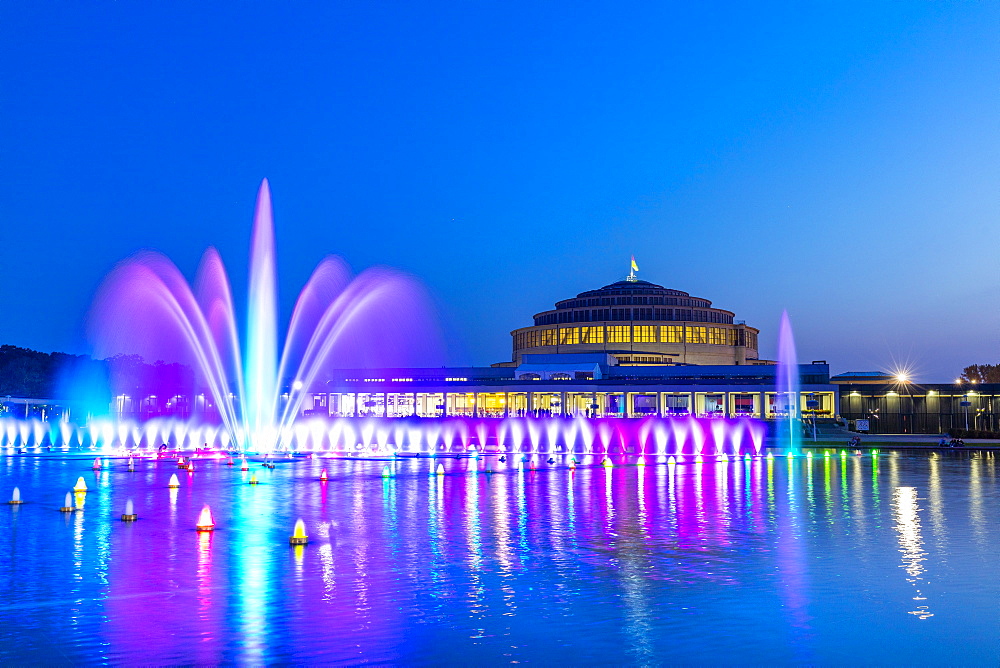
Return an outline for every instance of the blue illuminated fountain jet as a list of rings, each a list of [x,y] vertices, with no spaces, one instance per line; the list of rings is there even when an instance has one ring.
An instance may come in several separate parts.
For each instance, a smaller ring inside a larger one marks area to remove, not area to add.
[[[801,430],[799,424],[799,371],[795,343],[789,318],[787,312],[783,311],[779,329],[778,346],[778,362],[776,370],[776,386],[775,409],[778,425],[778,447],[788,448],[792,453],[797,453],[801,444]]]

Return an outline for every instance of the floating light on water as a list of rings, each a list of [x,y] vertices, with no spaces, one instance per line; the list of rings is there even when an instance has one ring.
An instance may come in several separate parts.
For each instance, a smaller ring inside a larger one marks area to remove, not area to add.
[[[258,481],[255,474],[256,473],[252,474],[248,482],[248,484],[254,485],[258,484]]]
[[[326,468],[322,469],[320,477],[320,481],[324,481],[324,482],[328,480],[328,474]]]
[[[670,456],[667,461],[668,466],[676,466],[677,462],[674,456]]]
[[[389,466],[385,465],[382,470],[382,474],[381,474],[383,478],[387,478],[392,477],[392,472]]]
[[[178,460],[178,465],[177,463],[178,468],[185,468],[187,467],[187,463],[185,461],[183,457],[179,457]]]
[[[241,461],[241,471],[247,471],[249,470],[249,466],[247,461],[245,457],[243,457]]]
[[[606,468],[612,468],[613,464],[610,458],[607,457],[603,460],[602,465]]]
[[[168,488],[180,488],[179,480],[176,473],[172,474],[168,484]]]
[[[130,456],[128,460],[128,471],[132,472],[133,471],[135,470],[134,459]]]
[[[20,496],[20,491],[18,487],[14,487],[11,500],[10,499],[9,504],[14,505],[22,504],[23,502]]]
[[[695,458],[695,463],[703,463],[703,459],[701,454],[697,454]]]
[[[67,492],[64,502],[64,506],[60,508],[60,512],[72,512],[74,511],[72,495],[70,492]]]
[[[308,543],[308,538],[305,532],[305,526],[304,522],[301,518],[296,521],[294,526],[293,533],[289,540],[291,545],[304,545]]]
[[[137,515],[134,511],[134,507],[133,502],[131,498],[126,500],[125,508],[125,512],[121,517],[121,521],[129,522],[137,520]]]
[[[85,481],[83,477],[79,477],[77,482],[73,489],[76,492],[86,492],[88,488]]]
[[[443,465],[439,463],[436,470],[436,475],[441,476],[445,475],[445,471]]]
[[[767,455],[767,459],[769,460],[773,460],[774,458],[774,454],[771,452],[770,451]]]
[[[638,460],[636,465],[640,467],[644,467],[645,463],[644,458],[640,456]]]
[[[198,531],[213,531],[215,525],[209,505],[207,503],[203,508],[199,516],[196,527]]]
[[[187,467],[186,467],[189,472],[194,472],[194,460],[192,459],[193,460],[189,460]]]
[[[101,458],[95,458],[93,465],[93,470],[98,471],[102,469],[102,463],[100,459]]]
[[[575,457],[571,457],[569,463],[569,468],[571,469],[575,469],[576,467],[576,459]]]

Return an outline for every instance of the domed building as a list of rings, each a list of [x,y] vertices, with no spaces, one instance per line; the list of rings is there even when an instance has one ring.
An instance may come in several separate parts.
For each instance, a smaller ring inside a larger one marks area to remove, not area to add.
[[[536,313],[533,326],[513,330],[513,361],[502,365],[517,366],[525,354],[605,353],[613,355],[619,365],[740,365],[758,362],[758,330],[734,318],[733,312],[713,307],[711,301],[646,281],[630,278],[557,302],[554,309]]]
[[[713,307],[709,300],[635,278],[633,273],[628,278],[556,303],[555,308],[535,314],[532,325],[513,331],[513,360],[484,367],[337,369],[315,390],[309,414],[339,417],[498,417],[557,416],[596,418],[674,417],[692,415],[702,417],[774,417],[789,404],[778,396],[774,362],[758,359],[758,329],[734,319],[734,312]],[[818,417],[833,417],[837,403],[836,386],[829,383],[829,366],[823,361],[799,365],[800,391],[797,412]]]

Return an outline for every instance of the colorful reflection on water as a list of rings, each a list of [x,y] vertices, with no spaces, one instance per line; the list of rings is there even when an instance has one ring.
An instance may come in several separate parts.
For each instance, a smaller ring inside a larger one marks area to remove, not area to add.
[[[95,473],[87,456],[23,455],[0,458],[4,494],[17,485],[26,504],[0,507],[0,523],[6,554],[0,575],[0,659],[5,663],[260,663],[313,661],[427,663],[563,662],[568,663],[996,663],[1000,514],[993,452],[851,455],[837,451],[812,457],[684,460],[674,465],[548,466],[517,472],[510,461],[424,458],[394,462],[391,477],[382,477],[383,460],[303,460],[244,472],[214,460],[182,474],[180,490],[166,488],[175,463],[140,461],[132,474],[121,459]],[[64,494],[81,474],[88,483],[82,511],[61,514]],[[287,541],[297,518],[304,518],[311,543],[292,548]],[[207,502],[218,526],[214,532],[196,532],[194,523]],[[141,519],[131,524],[119,520],[128,497]],[[440,461],[446,474],[430,475]],[[318,482],[324,466],[331,479]],[[253,473],[261,484],[245,484]]]

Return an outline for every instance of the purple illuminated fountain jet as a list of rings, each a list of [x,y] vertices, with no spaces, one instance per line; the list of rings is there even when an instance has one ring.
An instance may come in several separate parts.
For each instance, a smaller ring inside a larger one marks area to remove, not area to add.
[[[408,276],[387,268],[371,268],[353,278],[343,261],[333,256],[324,258],[311,274],[293,309],[283,345],[279,340],[275,243],[270,191],[266,179],[258,191],[251,244],[245,354],[241,350],[231,288],[221,257],[213,247],[205,251],[193,289],[171,260],[159,253],[144,251],[122,262],[108,276],[97,293],[88,326],[97,357],[133,352],[151,360],[181,361],[194,367],[199,383],[205,387],[233,444],[243,448],[266,452],[286,446],[291,429],[309,389],[329,366],[399,367],[436,356],[439,338],[421,286]],[[282,393],[283,383],[288,382],[287,397]]]

